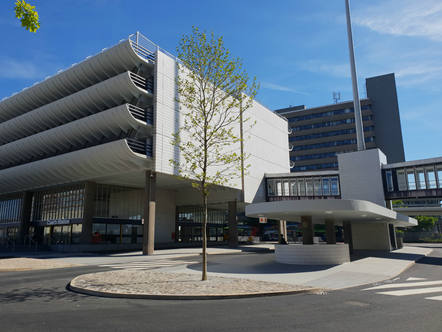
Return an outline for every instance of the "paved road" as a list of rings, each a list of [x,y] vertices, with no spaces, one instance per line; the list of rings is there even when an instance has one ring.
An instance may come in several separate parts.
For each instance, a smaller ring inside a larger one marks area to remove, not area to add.
[[[92,266],[36,271],[0,273],[0,326],[2,331],[266,331],[393,331],[442,331],[442,301],[426,299],[430,297],[442,296],[442,290],[435,289],[430,293],[425,293],[424,289],[442,287],[442,283],[408,285],[414,283],[442,281],[442,249],[435,249],[433,253],[389,282],[385,282],[331,292],[327,294],[317,294],[232,300],[194,301],[174,301],[111,299],[81,295],[67,291],[66,287],[71,279],[80,274],[109,270],[110,267]],[[392,291],[416,289],[418,294],[406,295],[378,294]],[[394,285],[401,285],[397,288],[390,288]],[[427,280],[413,279],[408,278],[423,278]]]

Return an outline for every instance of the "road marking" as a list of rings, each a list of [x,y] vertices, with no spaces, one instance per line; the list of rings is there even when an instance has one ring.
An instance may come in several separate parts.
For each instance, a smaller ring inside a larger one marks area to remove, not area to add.
[[[424,294],[429,293],[442,292],[442,287],[433,287],[431,288],[426,288],[412,289],[395,291],[383,292],[377,292],[377,294],[389,295],[396,296],[402,296],[409,295]]]
[[[442,301],[442,296],[438,296],[434,297],[428,297],[424,299],[432,300],[435,300]]]
[[[375,290],[393,288],[403,288],[416,287],[420,287],[436,285],[442,284],[442,283],[441,279],[437,281],[427,281],[423,282],[403,283],[387,284],[369,288],[363,289],[363,291],[368,290]]]
[[[425,280],[429,280],[426,278],[420,278],[410,277],[405,281],[412,281]]]

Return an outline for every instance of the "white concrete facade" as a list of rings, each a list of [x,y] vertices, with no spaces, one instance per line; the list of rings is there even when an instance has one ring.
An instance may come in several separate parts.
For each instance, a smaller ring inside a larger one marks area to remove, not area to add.
[[[368,201],[376,204],[385,207],[385,203],[382,176],[382,165],[387,164],[387,157],[378,149],[371,149],[367,150],[340,154],[338,156],[341,193],[341,199],[351,199]]]
[[[327,245],[323,244],[307,245],[293,244],[295,245],[275,245],[275,256],[276,262],[280,263],[298,265],[337,265],[350,262],[349,248],[348,244],[341,244]]]
[[[250,130],[246,128],[244,147],[244,152],[251,155],[244,163],[250,165],[249,174],[245,176],[245,203],[265,202],[266,198],[264,173],[270,173],[286,172],[290,171],[287,129],[287,121],[273,113],[254,100],[253,107],[245,112],[244,117],[250,120],[243,125],[247,127],[256,121],[255,125]],[[154,143],[155,171],[171,175],[177,175],[177,171],[169,161],[171,159],[179,163],[183,159],[178,148],[171,145],[172,136],[183,124],[183,114],[187,110],[180,110],[180,105],[176,101],[176,93],[175,78],[178,73],[176,60],[161,51],[157,51],[155,66],[155,122]],[[238,177],[231,180],[227,187],[234,189],[241,189],[241,179]],[[210,174],[215,174],[221,167],[209,169]],[[236,194],[230,193],[228,199],[238,199]],[[233,151],[240,153],[239,143]],[[239,123],[234,130],[239,131]]]
[[[352,228],[353,248],[357,250],[377,250],[388,251],[392,249],[390,242],[390,235],[389,228],[387,223],[356,223],[352,224]]]

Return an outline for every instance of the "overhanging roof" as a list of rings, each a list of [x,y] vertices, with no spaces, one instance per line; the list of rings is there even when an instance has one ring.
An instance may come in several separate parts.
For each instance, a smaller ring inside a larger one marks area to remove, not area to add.
[[[343,222],[348,221],[355,223],[391,223],[398,227],[408,227],[417,225],[417,221],[413,219],[381,206],[367,201],[357,200],[343,200],[337,199],[335,200],[299,200],[270,202],[253,204],[246,206],[246,216],[255,218],[264,217],[271,219],[292,221],[295,222],[301,222],[301,216],[311,216],[314,223],[323,224],[326,219],[333,219],[336,225],[342,225]]]

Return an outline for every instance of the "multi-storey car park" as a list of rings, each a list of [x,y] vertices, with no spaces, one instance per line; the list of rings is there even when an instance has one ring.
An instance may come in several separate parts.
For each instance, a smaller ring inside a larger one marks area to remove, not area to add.
[[[292,172],[322,170],[338,170],[338,153],[357,151],[355,121],[353,101],[339,103],[306,109],[304,105],[286,108],[275,111],[287,118],[292,131],[289,137],[291,150],[290,159],[293,163]],[[401,162],[405,161],[396,88],[394,74],[375,77],[366,79],[367,98],[361,100],[361,106],[365,143],[367,149],[379,148],[386,154],[389,162]]]
[[[0,236],[19,243],[32,240],[40,243],[57,244],[57,250],[95,250],[133,248],[141,248],[143,233],[149,231],[149,240],[145,247],[178,241],[177,232],[181,232],[183,241],[197,241],[201,239],[202,199],[189,183],[173,178],[178,172],[168,160],[181,161],[179,149],[171,145],[172,135],[182,123],[181,111],[176,99],[175,79],[177,72],[177,59],[138,33],[105,50],[1,101],[0,106]],[[228,206],[231,218],[236,215],[236,208],[244,210],[244,204],[265,200],[265,185],[263,178],[265,172],[287,172],[289,168],[287,140],[287,121],[254,100],[254,105],[247,113],[257,123],[248,133],[249,138],[244,142],[245,152],[251,155],[248,162],[254,165],[244,180],[245,188],[241,187],[241,179],[234,179],[232,185],[213,188],[209,198],[209,241],[222,241]]]
[[[175,79],[178,74],[176,58],[137,33],[109,48],[0,102],[0,241],[22,243],[32,241],[49,244],[54,250],[67,251],[141,249],[149,254],[155,247],[201,241],[202,198],[189,182],[176,179],[177,171],[169,161],[182,161],[179,149],[171,144],[172,136],[184,122],[176,93]],[[251,128],[244,143],[244,152],[249,155],[250,172],[243,179],[235,178],[230,185],[213,187],[210,193],[207,235],[210,243],[224,241],[223,228],[228,224],[230,234],[237,234],[237,211],[244,211],[248,217],[267,217],[279,220],[281,226],[287,221],[302,222],[303,244],[313,244],[313,223],[325,224],[327,232],[327,246],[293,247],[277,252],[277,261],[293,264],[293,256],[300,264],[335,264],[349,261],[349,251],[356,249],[392,250],[398,247],[394,228],[416,225],[415,220],[390,209],[389,199],[418,197],[440,202],[442,186],[442,159],[403,163],[404,157],[395,85],[393,74],[367,80],[368,99],[362,100],[362,112],[368,150],[356,152],[352,102],[342,103],[311,109],[285,110],[274,113],[256,100],[245,116],[257,124]],[[336,224],[344,228],[345,245],[337,245],[334,231]],[[290,157],[295,164],[291,174],[289,152],[291,146]],[[230,236],[231,245],[235,245],[238,237]],[[441,206],[432,208],[431,213],[439,213]]]

